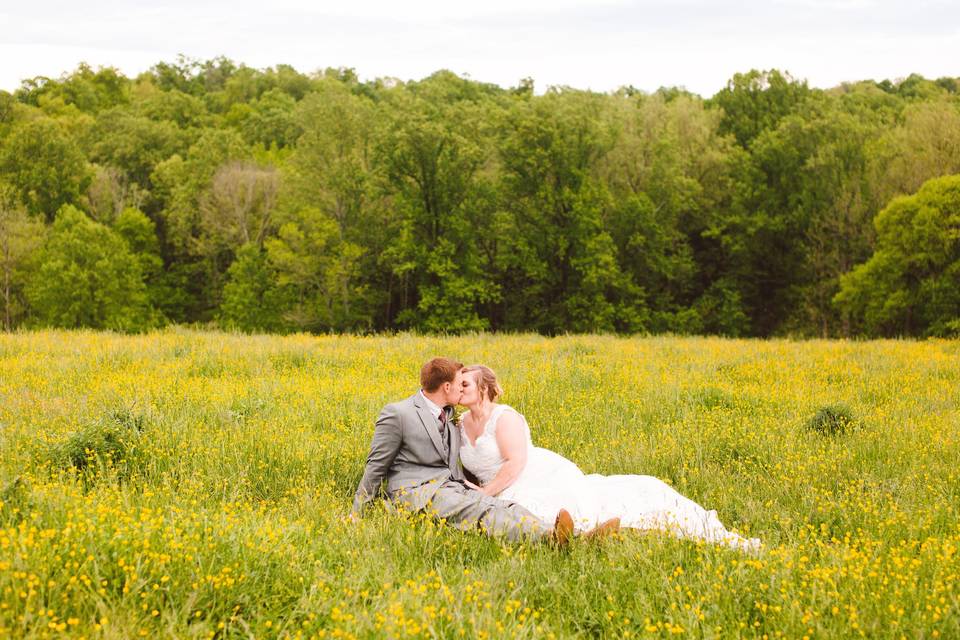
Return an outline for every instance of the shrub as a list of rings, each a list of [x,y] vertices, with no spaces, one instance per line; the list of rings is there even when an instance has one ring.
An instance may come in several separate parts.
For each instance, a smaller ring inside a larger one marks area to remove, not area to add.
[[[145,426],[145,416],[134,414],[127,410],[117,410],[85,425],[52,451],[54,465],[63,468],[71,468],[83,476],[85,481],[92,482],[106,474],[112,474],[118,481],[128,479],[139,454],[138,447],[141,434]]]
[[[844,404],[837,403],[820,408],[816,413],[806,424],[807,429],[823,435],[842,435],[852,430],[857,424],[852,410]]]

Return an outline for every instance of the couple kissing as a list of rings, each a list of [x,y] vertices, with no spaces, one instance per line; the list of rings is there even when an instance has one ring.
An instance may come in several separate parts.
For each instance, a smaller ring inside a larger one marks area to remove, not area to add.
[[[493,371],[484,365],[465,366],[448,358],[434,358],[422,366],[419,391],[405,400],[385,406],[378,418],[362,478],[354,496],[352,517],[359,518],[367,505],[379,496],[381,484],[386,480],[386,496],[391,505],[414,512],[424,512],[463,529],[481,528],[485,533],[513,540],[545,540],[564,546],[576,533],[588,538],[599,538],[624,528],[664,530],[680,537],[701,539],[743,550],[757,550],[761,545],[757,538],[745,538],[724,528],[714,510],[710,512],[653,476],[584,474],[575,463],[548,449],[535,446],[526,419],[510,406],[497,402],[503,392]],[[458,403],[468,408],[459,421],[453,421],[453,408]]]

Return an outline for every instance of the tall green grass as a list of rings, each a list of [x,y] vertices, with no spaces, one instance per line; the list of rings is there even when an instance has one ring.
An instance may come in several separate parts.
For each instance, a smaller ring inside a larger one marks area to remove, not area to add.
[[[77,331],[0,334],[0,637],[488,637],[856,637],[959,638],[960,342],[731,341],[722,339],[504,336],[428,337],[265,337],[169,330],[139,337]],[[726,526],[765,540],[764,552],[753,556],[653,533],[630,532],[601,544],[575,543],[567,553],[542,545],[512,545],[379,507],[357,524],[346,520],[379,407],[416,391],[419,364],[440,353],[497,369],[511,403],[528,417],[536,443],[573,459],[587,472],[657,475],[720,516]]]

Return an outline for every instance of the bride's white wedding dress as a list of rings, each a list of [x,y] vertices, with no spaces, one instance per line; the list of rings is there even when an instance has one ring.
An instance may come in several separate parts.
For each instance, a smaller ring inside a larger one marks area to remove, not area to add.
[[[572,514],[577,531],[585,531],[610,518],[621,518],[621,527],[670,531],[680,537],[695,538],[748,550],[760,548],[760,540],[755,538],[746,539],[726,529],[719,520],[715,511],[709,511],[679,493],[662,481],[652,476],[584,474],[573,462],[550,450],[534,446],[524,417],[507,405],[496,405],[476,442],[471,442],[461,424],[461,463],[484,485],[495,477],[504,462],[495,437],[497,421],[504,412],[511,411],[520,415],[526,434],[528,452],[526,465],[515,482],[501,492],[497,497],[519,503],[546,522],[553,522],[562,507]]]

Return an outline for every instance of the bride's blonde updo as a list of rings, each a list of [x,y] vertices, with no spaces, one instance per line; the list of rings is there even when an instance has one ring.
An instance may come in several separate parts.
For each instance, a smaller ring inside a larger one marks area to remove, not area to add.
[[[495,402],[504,392],[498,383],[496,375],[490,368],[479,364],[467,366],[462,370],[466,373],[478,373],[476,383],[481,397],[486,396],[491,402]]]

